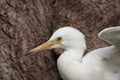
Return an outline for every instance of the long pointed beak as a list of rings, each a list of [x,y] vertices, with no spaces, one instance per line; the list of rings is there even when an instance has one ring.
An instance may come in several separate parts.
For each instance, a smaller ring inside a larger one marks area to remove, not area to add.
[[[53,45],[58,44],[60,42],[56,40],[56,39],[54,40],[48,41],[33,49],[28,52],[31,53],[37,53],[37,52],[49,49],[51,49]]]

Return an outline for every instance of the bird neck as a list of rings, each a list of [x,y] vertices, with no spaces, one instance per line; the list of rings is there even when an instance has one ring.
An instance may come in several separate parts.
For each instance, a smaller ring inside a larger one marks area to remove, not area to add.
[[[75,59],[79,59],[81,61],[83,56],[86,49],[86,45],[81,47],[80,45],[78,48],[78,45],[76,49],[76,47],[72,48],[66,49],[63,54],[68,55],[69,58],[69,55],[71,59],[71,57]]]

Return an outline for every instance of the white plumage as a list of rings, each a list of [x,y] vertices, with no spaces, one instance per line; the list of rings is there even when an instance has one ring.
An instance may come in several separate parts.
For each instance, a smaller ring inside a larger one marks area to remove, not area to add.
[[[86,44],[84,35],[81,32],[74,28],[70,27],[65,27],[61,28],[54,32],[54,33],[50,39],[45,43],[38,47],[31,50],[30,52],[36,52],[40,50],[50,49],[57,48],[61,48],[66,50],[60,55],[60,56],[57,61],[57,63],[58,69],[60,74],[63,79],[64,80],[120,80],[120,26],[116,26],[118,27],[113,27],[104,29],[104,30],[99,33],[99,37],[107,42],[112,45],[112,46],[96,49],[88,53],[83,57],[83,55],[86,49]]]

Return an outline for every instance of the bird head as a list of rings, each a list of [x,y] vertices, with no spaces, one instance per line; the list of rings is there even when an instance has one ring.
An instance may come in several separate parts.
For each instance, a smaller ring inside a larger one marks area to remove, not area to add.
[[[81,32],[74,28],[67,26],[69,27],[64,27],[57,30],[56,30],[48,41],[35,48],[31,50],[30,51],[30,52],[35,53],[39,51],[50,49],[60,48],[65,50],[70,49],[74,49],[72,48],[77,49],[79,49],[83,47],[86,49],[86,45],[85,41],[84,37],[85,38],[83,34]]]

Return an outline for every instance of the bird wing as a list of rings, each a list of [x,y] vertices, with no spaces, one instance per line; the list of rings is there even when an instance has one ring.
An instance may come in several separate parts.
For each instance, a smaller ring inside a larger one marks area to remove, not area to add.
[[[93,75],[95,75],[97,77],[95,78],[100,78],[100,75],[103,79],[100,80],[120,80],[120,26],[118,26],[116,27],[107,28],[102,31],[98,34],[100,38],[104,40],[110,44],[112,44],[112,46],[101,48],[96,49],[88,53],[88,54],[84,56],[82,60],[84,61],[81,61],[87,64],[88,67],[89,65],[89,72],[91,75],[92,73],[93,78],[95,77]],[[94,74],[93,73],[95,72],[95,74]]]
[[[120,48],[120,26],[115,27],[107,28],[101,31],[98,35],[99,37],[110,44],[111,44],[116,47],[119,48]]]

